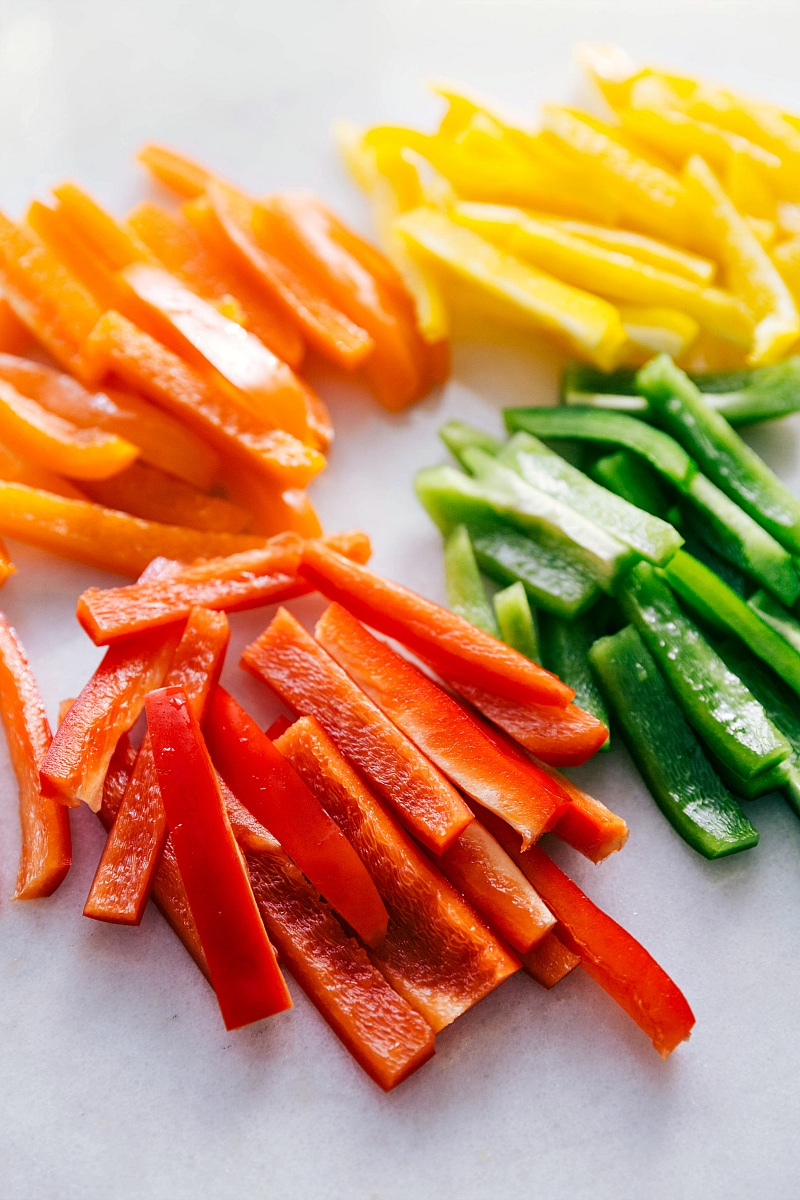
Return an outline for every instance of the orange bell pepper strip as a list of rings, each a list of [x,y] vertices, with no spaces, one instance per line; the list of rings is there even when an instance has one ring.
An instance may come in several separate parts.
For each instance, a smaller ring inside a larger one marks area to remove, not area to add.
[[[182,688],[163,688],[147,696],[146,711],[158,782],[177,861],[226,1028],[232,1030],[291,1008],[292,1002],[255,902],[246,866],[236,842],[199,726]]]
[[[482,686],[514,700],[566,707],[576,694],[552,674],[455,614],[403,587],[346,560],[315,540],[305,543],[301,568],[302,575],[327,598],[337,602],[366,624],[401,643],[448,678]]]
[[[66,182],[51,189],[68,224],[73,228],[95,255],[113,271],[117,271],[134,262],[151,258],[143,242],[108,213],[90,196],[75,184]]]
[[[149,521],[83,500],[56,494],[20,483],[0,481],[0,534],[15,538],[59,555],[123,574],[137,576],[152,559],[161,556],[178,560],[191,560],[205,556],[226,555],[264,546],[264,537],[241,534],[207,532]]]
[[[689,1035],[696,1020],[683,994],[652,957],[633,937],[593,903],[537,845],[522,852],[503,824],[488,813],[487,825],[540,894],[557,919],[556,931],[561,941],[581,959],[581,966],[628,1014],[650,1038],[657,1052],[665,1059]]]
[[[210,181],[211,176],[207,170],[186,156],[156,144],[147,144],[137,154],[138,160],[161,182],[184,198],[191,199],[201,196]]]
[[[203,531],[230,533],[240,533],[249,523],[249,515],[246,510],[221,497],[208,495],[186,483],[151,466],[137,462],[110,479],[84,484],[83,491],[94,501],[108,508],[120,510],[145,519]]]
[[[0,379],[0,435],[4,442],[24,456],[51,470],[79,479],[96,480],[107,479],[128,467],[138,455],[138,447],[117,436],[94,429],[81,429],[61,417],[57,416],[17,390],[4,380]]]
[[[126,587],[103,590],[91,587],[80,596],[77,607],[78,619],[96,645],[112,643],[136,633],[187,618],[190,608],[198,606],[230,612],[261,606],[304,593],[309,586],[296,580],[301,544],[297,535],[286,533],[277,536],[256,550],[201,561],[188,566],[180,565],[168,579],[148,579]],[[369,538],[357,531],[351,534],[331,535],[328,541],[358,561],[366,561],[370,552]]]
[[[211,698],[204,724],[205,737],[212,760],[230,789],[263,826],[275,836],[284,850],[326,900],[369,946],[380,946],[386,934],[388,915],[369,873],[343,833],[263,731],[226,691],[218,687]]]
[[[87,367],[81,350],[82,344],[101,315],[101,309],[89,291],[79,284],[53,253],[25,225],[16,225],[0,212],[0,288],[18,318],[60,365],[81,379],[87,378]]]
[[[486,718],[507,733],[517,742],[543,762],[553,766],[581,766],[598,751],[608,737],[607,727],[596,718],[572,703],[565,708],[547,704],[523,704],[508,699],[479,686],[446,678],[446,682]]]
[[[0,541],[0,587],[4,583],[9,576],[14,573],[16,569],[12,561],[8,550],[4,542]]]
[[[555,919],[521,872],[485,827],[476,818],[436,861],[437,867],[498,935],[502,937],[522,956],[546,938],[555,925]]]
[[[250,514],[249,531],[269,537],[290,529],[305,538],[315,538],[321,535],[322,527],[316,512],[306,492],[299,488],[286,488],[279,484],[258,476],[250,469],[235,463],[224,463],[220,477],[220,484],[226,496]]]
[[[321,645],[369,698],[459,790],[491,810],[517,831],[526,847],[553,825],[570,802],[566,792],[541,769],[506,754],[487,738],[469,715],[434,682],[373,635],[341,606],[333,603],[316,624],[315,635]]]
[[[4,297],[0,294],[0,352],[7,354],[21,354],[27,350],[32,340],[29,330],[17,316],[12,307]]]
[[[109,311],[101,318],[84,345],[85,354],[93,361],[98,379],[110,371],[159,407],[186,423],[195,433],[211,442],[215,448],[289,488],[305,486],[325,465],[324,456],[284,431],[270,428],[252,412],[245,411],[237,401],[193,369],[178,356],[117,312]]]
[[[253,279],[264,287],[272,299],[296,321],[307,344],[328,361],[347,370],[353,370],[362,363],[373,349],[374,343],[368,332],[351,320],[319,292],[317,284],[305,278],[294,262],[261,245],[255,227],[257,208],[255,202],[239,191],[216,180],[209,185],[207,193],[208,204],[194,202],[183,210],[210,245],[248,271]]]
[[[97,428],[116,435],[138,446],[141,460],[204,491],[215,483],[219,470],[219,458],[207,443],[185,428],[182,424],[132,393],[112,388],[92,393],[71,377],[36,362],[8,354],[0,354],[0,378],[11,384],[17,391],[39,403],[42,407],[82,428]]]
[[[85,499],[85,495],[69,481],[60,477],[53,472],[24,458],[0,442],[0,480],[25,484],[30,487],[39,489],[75,499]]]
[[[159,790],[150,738],[146,734],[137,755],[132,774],[99,862],[83,912],[85,917],[108,922],[135,925],[140,923],[148,900],[153,878],[167,838],[167,822]],[[226,615],[197,608],[192,610],[164,680],[164,687],[182,687],[198,721],[203,720],[222,667],[230,633]]]
[[[313,718],[303,717],[275,743],[353,844],[370,872],[390,915],[385,943],[370,955],[393,987],[439,1032],[519,968],[519,960],[498,940],[429,861],[365,785]]]
[[[143,202],[126,216],[126,224],[165,268],[204,298],[258,337],[272,352],[295,369],[301,365],[305,350],[303,339],[295,322],[264,297],[263,293],[245,273],[226,261],[207,244],[184,214],[171,212],[151,202]]]
[[[520,956],[523,968],[529,975],[544,987],[549,990],[581,963],[580,957],[567,948],[555,933],[550,933],[528,952]]]
[[[59,727],[40,767],[43,794],[72,807],[84,802],[96,812],[102,800],[103,780],[119,737],[130,729],[140,715],[147,693],[162,684],[182,631],[181,625],[174,625],[133,637],[107,651],[102,661],[69,710]]]
[[[473,815],[455,789],[380,710],[288,612],[281,607],[266,631],[245,650],[240,665],[268,685],[293,712],[314,716],[344,754],[389,805],[418,840],[435,853],[440,855],[468,825]]]
[[[19,784],[19,809],[22,834],[22,846],[14,899],[25,900],[49,896],[58,888],[70,868],[72,856],[69,814],[62,805],[43,795],[38,770],[52,742],[51,731],[37,685],[18,636],[4,615],[0,613],[0,714],[5,730],[11,762]]]

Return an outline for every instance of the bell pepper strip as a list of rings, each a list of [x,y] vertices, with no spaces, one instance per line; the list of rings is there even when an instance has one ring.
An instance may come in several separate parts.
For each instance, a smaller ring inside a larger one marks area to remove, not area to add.
[[[669,587],[648,564],[638,564],[629,577],[622,595],[623,608],[665,678],[685,717],[716,757],[736,774],[748,779],[783,761],[789,754],[789,746],[769,720],[762,707],[743,682],[730,671],[693,622],[682,612]]]
[[[99,862],[83,912],[92,919],[130,925],[140,924],[148,900],[153,878],[167,838],[167,821],[160,795],[150,737],[146,734],[138,752],[132,774]],[[164,687],[181,687],[197,719],[202,721],[219,677],[229,639],[229,627],[225,615],[196,607],[191,612],[164,679]]]
[[[467,528],[463,525],[458,525],[445,538],[444,551],[445,589],[450,610],[484,632],[494,637],[499,637],[499,631],[493,608],[488,599],[475,557]]]
[[[740,300],[718,288],[699,284],[645,263],[619,250],[609,250],[530,215],[522,210],[494,204],[462,203],[451,208],[450,215],[458,224],[493,243],[501,250],[568,284],[627,304],[667,307],[686,313],[710,332],[743,344],[748,344],[752,324]]]
[[[454,614],[398,584],[387,580],[337,554],[318,540],[304,543],[301,570],[303,577],[329,599],[337,602],[366,624],[401,643],[450,677],[483,686],[511,699],[564,707],[571,702],[574,693],[546,671]]]
[[[541,665],[542,661],[536,619],[529,603],[523,584],[517,581],[504,589],[496,592],[493,598],[493,604],[498,626],[500,639],[526,657]]]
[[[518,959],[504,947],[386,811],[314,720],[303,716],[278,740],[277,746],[348,837],[369,870],[390,915],[384,945],[370,955],[394,988],[439,1032],[520,967]]]
[[[485,293],[501,306],[516,322],[554,333],[572,349],[606,369],[613,366],[627,339],[618,311],[609,302],[533,268],[433,208],[421,207],[397,217],[395,228],[424,260],[432,260],[455,276],[460,286],[469,285]]]
[[[710,284],[715,274],[716,264],[710,259],[690,252],[671,244],[626,229],[612,228],[568,218],[536,213],[536,219],[558,230],[589,242],[607,251],[626,255],[641,263],[673,276],[679,276],[698,285]]]
[[[0,478],[6,482],[21,483],[33,488],[76,499],[85,499],[85,494],[70,482],[51,471],[28,460],[0,442]]]
[[[138,455],[138,447],[114,435],[93,429],[80,429],[65,419],[53,414],[33,400],[19,392],[5,380],[0,379],[0,435],[5,443],[23,455],[49,469],[77,479],[100,480],[115,475],[130,465]]]
[[[782,789],[789,783],[792,767],[788,760],[779,763],[747,779],[740,775],[709,751],[709,760],[723,782],[736,796],[751,800]]]
[[[16,569],[11,559],[8,549],[5,544],[0,539],[0,587],[4,583],[9,576],[14,573]]]
[[[735,427],[778,418],[800,410],[800,357],[792,356],[779,363],[753,369],[743,373],[723,374],[715,377],[693,376],[693,382],[701,389],[705,401]]]
[[[309,586],[296,580],[301,542],[295,534],[279,534],[256,550],[185,565],[178,563],[168,578],[139,580],[136,584],[106,590],[90,588],[80,596],[77,608],[78,619],[96,645],[118,641],[135,633],[185,619],[194,606],[231,611],[268,604],[279,598],[303,594]],[[367,562],[371,551],[368,536],[358,531],[336,535],[325,535],[324,542],[359,563]]]
[[[282,713],[269,726],[266,731],[266,736],[272,741],[274,741],[290,728],[294,721]]]
[[[32,361],[0,353],[0,378],[51,412],[79,427],[101,429],[138,446],[141,460],[204,491],[210,489],[218,475],[219,459],[211,447],[175,420],[132,393],[114,389],[91,392],[69,376]]]
[[[52,252],[25,225],[16,225],[0,212],[0,289],[18,318],[60,366],[83,380],[88,373],[81,349],[83,342],[103,312],[89,291],[80,285]]]
[[[663,517],[669,510],[669,501],[656,473],[636,456],[624,449],[596,460],[589,469],[589,474],[600,484],[642,510]]]
[[[569,618],[580,614],[593,604],[600,594],[599,587],[583,568],[556,548],[542,546],[511,526],[504,526],[497,522],[491,527],[484,525],[470,527],[470,536],[478,565],[484,574],[501,584],[521,582],[530,601],[537,607]],[[417,486],[424,504],[426,498],[424,488]]]
[[[385,937],[388,915],[372,880],[360,859],[338,827],[266,735],[228,693],[217,687],[210,703],[204,726],[207,745],[215,765],[230,788],[257,820],[275,836],[284,850],[331,906],[359,935],[369,946],[379,946]]]
[[[662,1058],[666,1058],[679,1044],[690,1036],[695,1018],[683,994],[639,942],[591,901],[537,845],[521,852],[497,820],[492,817],[490,827],[500,826],[497,836],[557,918],[556,934],[568,949],[580,957],[582,967],[623,1009],[647,1035]]]
[[[150,694],[145,703],[160,793],[170,829],[170,836],[226,1029],[232,1030],[288,1009],[293,1006],[252,892],[247,869],[233,835],[224,804],[200,730],[182,688],[166,688]]]
[[[214,447],[289,487],[306,485],[324,466],[324,456],[283,431],[272,429],[185,363],[176,355],[118,313],[111,310],[103,315],[84,344],[84,351],[94,364],[95,373],[101,378],[108,371],[119,377],[130,387],[141,392],[146,398],[187,424],[195,433],[211,442]]]
[[[22,484],[2,481],[0,485],[0,533],[64,556],[94,565],[106,570],[137,576],[154,557],[162,556],[173,559],[190,560],[206,555],[225,555],[264,546],[264,538],[242,534],[206,532],[148,521],[83,500],[55,494]]]
[[[598,621],[590,613],[570,621],[544,612],[540,617],[542,635],[543,665],[575,689],[576,696],[574,704],[607,727],[610,723],[607,708],[593,676],[588,661],[588,651],[598,635]],[[606,751],[612,746],[609,736],[599,749]]]
[[[708,226],[710,237],[715,240],[734,293],[740,296],[756,318],[753,346],[747,360],[753,365],[772,363],[783,357],[800,335],[800,315],[790,292],[764,248],[726,194],[711,170],[702,158],[694,155],[687,164],[683,174],[686,184],[702,212],[701,220]]]
[[[684,541],[673,527],[659,518],[645,513],[596,484],[559,455],[549,450],[540,440],[521,431],[513,435],[497,456],[499,462],[514,469],[529,483],[562,499],[572,508],[591,519],[632,548],[643,558],[657,565],[667,562]]]
[[[211,179],[209,172],[203,167],[187,156],[157,144],[148,143],[138,152],[137,158],[156,179],[186,199],[193,199],[202,195]]]
[[[454,788],[326,652],[286,610],[281,608],[266,631],[244,651],[240,665],[269,686],[290,709],[296,713],[314,716],[344,754],[425,846],[438,855],[458,836],[472,819],[472,814]]]
[[[749,607],[768,625],[785,639],[794,649],[800,653],[800,622],[771,596],[762,589],[750,596],[747,602]]]
[[[749,849],[758,843],[758,835],[738,803],[717,776],[634,626],[627,626],[617,634],[598,640],[590,652],[590,660],[609,704],[618,719],[624,739],[654,799],[680,836],[698,852],[711,859]]]
[[[143,202],[127,215],[126,224],[168,271],[175,275],[205,299],[231,316],[257,337],[276,355],[296,370],[304,357],[304,344],[296,324],[273,304],[267,301],[263,294],[244,273],[227,263],[204,242],[185,214],[172,212],[151,202]]]
[[[645,394],[658,419],[691,453],[707,476],[792,553],[800,553],[800,503],[757,455],[730,426],[721,415],[709,407],[691,380],[666,357],[658,357],[637,374],[637,389]]]
[[[481,731],[461,707],[424,674],[365,629],[360,622],[339,605],[332,604],[315,626],[316,639],[371,700],[458,789],[501,817],[519,833],[526,846],[552,827],[570,799],[541,769],[509,760]]]
[[[368,332],[356,324],[320,293],[315,281],[305,278],[292,260],[275,253],[275,246],[263,247],[257,231],[257,205],[247,195],[215,179],[209,185],[206,193],[207,203],[194,203],[183,210],[209,245],[248,272],[250,276],[284,312],[296,322],[307,344],[330,362],[345,369],[355,369],[371,352],[375,344]]]
[[[320,537],[323,528],[306,492],[298,488],[286,488],[231,460],[223,465],[220,480],[221,487],[228,498],[250,514],[249,528],[252,532],[271,537],[288,530],[307,538]]]
[[[91,499],[107,508],[120,510],[145,519],[203,531],[227,533],[240,533],[249,523],[249,515],[247,511],[219,496],[209,495],[174,477],[146,464],[135,462],[125,470],[106,480],[83,482],[83,491]]]
[[[549,990],[582,963],[580,957],[567,948],[555,933],[550,933],[539,943],[526,953],[520,956],[523,968],[532,978],[542,986]]]
[[[39,768],[51,744],[52,736],[38,687],[18,636],[4,615],[0,613],[0,714],[5,731],[11,763],[19,784],[19,809],[22,839],[21,851],[14,900],[26,900],[49,896],[59,887],[70,868],[72,855],[69,814],[62,805],[43,794],[39,776]]]
[[[477,448],[490,455],[497,456],[503,448],[504,442],[481,429],[456,419],[450,419],[440,426],[437,432],[441,440],[464,469],[468,469],[468,464],[463,452],[470,449]]]
[[[14,355],[24,353],[29,347],[32,340],[29,330],[17,316],[10,304],[0,293],[0,352]]]
[[[474,447],[464,451],[464,457],[471,472],[476,478],[477,489],[500,516],[547,544],[566,547],[603,589],[609,591],[615,587],[620,578],[639,557],[639,553],[599,523],[571,506],[566,499],[536,486],[494,457]]]
[[[100,806],[105,773],[120,735],[132,727],[142,710],[145,695],[163,682],[182,631],[181,625],[174,625],[138,635],[106,651],[102,661],[75,701],[59,727],[40,767],[43,793],[72,807],[84,802],[96,812]]]

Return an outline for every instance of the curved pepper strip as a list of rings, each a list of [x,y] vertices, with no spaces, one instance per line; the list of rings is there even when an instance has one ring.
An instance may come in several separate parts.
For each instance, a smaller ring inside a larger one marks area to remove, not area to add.
[[[434,853],[441,853],[474,818],[459,794],[420,751],[400,732],[327,653],[286,610],[281,608],[265,632],[245,650],[240,664],[254,676],[263,680],[296,713],[314,716],[344,754],[397,813],[414,835]]]
[[[50,728],[38,688],[18,636],[4,615],[0,613],[0,714],[5,731],[11,762],[19,784],[19,808],[22,837],[22,845],[14,899],[25,900],[49,896],[57,889],[71,867],[72,855],[69,815],[63,806],[43,794],[38,771],[52,741]]]
[[[386,934],[388,915],[373,882],[358,856],[342,833],[269,738],[227,692],[217,687],[210,701],[204,723],[206,741],[213,761],[227,785],[262,825],[269,830],[303,873],[334,909],[368,945],[379,946]]]
[[[306,716],[297,721],[276,743],[355,847],[373,877],[390,916],[387,937],[382,947],[370,955],[391,984],[439,1032],[519,968],[519,962],[491,933],[447,881],[435,869],[363,783],[316,722]]]
[[[695,1018],[683,994],[647,951],[628,933],[589,899],[537,845],[521,852],[513,835],[491,815],[487,821],[490,829],[541,895],[557,919],[556,932],[561,941],[581,959],[581,966],[628,1014],[651,1040],[658,1053],[665,1059],[691,1033]]]
[[[140,924],[146,906],[153,878],[167,838],[167,822],[158,785],[150,737],[146,735],[139,749],[132,775],[99,862],[83,912],[85,916],[98,920],[131,925]],[[226,615],[195,607],[191,612],[164,679],[164,687],[182,687],[198,721],[202,721],[222,668],[230,634]]]
[[[531,763],[524,764],[503,754],[482,732],[468,714],[433,681],[374,636],[341,606],[333,603],[315,626],[316,639],[388,718],[462,791],[495,813],[519,833],[526,846],[554,825],[570,800],[551,778]]]
[[[29,487],[74,499],[85,499],[85,494],[69,481],[39,465],[31,462],[0,443],[0,480],[13,483],[21,483]]]
[[[245,863],[238,848],[200,729],[182,688],[166,688],[149,694],[146,701],[147,719],[160,791],[170,830],[171,840],[226,1029],[232,1030],[291,1008],[292,1002],[256,905]]]
[[[134,462],[130,467],[108,479],[100,481],[83,481],[83,492],[95,502],[107,508],[120,510],[143,519],[213,533],[239,533],[250,524],[249,513],[244,509],[220,496],[206,494],[172,475],[140,462]]]
[[[386,580],[363,567],[352,563],[315,540],[304,544],[301,574],[328,599],[339,603],[361,621],[404,645],[447,677],[492,689],[510,699],[566,707],[575,694],[548,672],[494,638],[475,628],[463,619],[397,583]]]

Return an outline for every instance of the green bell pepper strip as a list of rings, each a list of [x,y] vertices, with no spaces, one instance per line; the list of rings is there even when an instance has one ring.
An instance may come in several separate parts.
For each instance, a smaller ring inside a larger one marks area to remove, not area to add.
[[[481,430],[464,422],[453,419],[445,423],[440,427],[438,432],[441,439],[456,459],[462,466],[466,466],[462,456],[464,451],[476,447],[491,455],[498,455],[503,448],[504,442]]]
[[[685,538],[683,550],[707,566],[740,597],[746,600],[753,590],[753,585],[743,572],[721,557],[707,541],[703,540],[702,531],[698,529],[692,519],[692,513],[687,507],[681,519],[681,525]]]
[[[648,399],[660,424],[664,425],[694,458],[708,477],[779,542],[793,553],[800,553],[800,503],[721,415],[707,404],[699,390],[668,356],[659,355],[639,371],[636,383],[637,390]]]
[[[747,800],[757,799],[767,794],[780,790],[786,786],[791,776],[791,763],[788,759],[748,779],[744,779],[709,751],[708,756],[712,765],[728,788],[736,795]]]
[[[540,616],[541,646],[543,655],[542,663],[577,692],[574,703],[600,720],[608,727],[609,719],[608,711],[589,664],[588,653],[597,636],[597,628],[592,613],[569,621],[543,612]],[[607,738],[600,750],[610,750],[610,738]]]
[[[769,720],[762,706],[745,685],[727,666],[694,623],[682,612],[670,588],[649,563],[640,563],[630,574],[619,597],[626,617],[634,625],[671,689],[686,719],[719,761],[741,778],[747,780],[785,760],[790,754],[790,745]]]
[[[518,581],[493,595],[493,606],[501,640],[531,660],[541,665],[542,662],[535,615],[531,609],[525,589],[522,583]]]
[[[669,502],[657,474],[649,465],[634,454],[626,450],[621,450],[596,460],[589,470],[590,476],[598,483],[642,510],[664,519],[669,508]]]
[[[794,649],[800,652],[800,622],[771,596],[762,589],[749,598],[748,603],[753,610],[762,620],[785,639]]]
[[[695,462],[677,442],[667,434],[627,414],[568,408],[506,409],[505,422],[510,430],[520,429],[546,439],[568,437],[619,445],[644,457],[659,473],[682,494],[691,510],[690,524],[698,523],[703,529],[704,540],[710,541],[721,555],[790,605],[800,594],[800,580],[790,555],[774,538],[699,471]]]
[[[499,632],[493,609],[487,597],[468,532],[464,525],[458,525],[445,538],[444,557],[446,593],[450,609],[486,633],[499,637]]]
[[[611,591],[625,572],[640,557],[630,547],[567,504],[523,480],[517,473],[476,447],[463,451],[465,460],[477,483],[491,499],[500,516],[532,535],[543,544],[567,550],[605,590]]]
[[[497,461],[514,470],[528,483],[564,502],[576,511],[587,517],[636,551],[638,555],[659,566],[667,561],[683,543],[683,538],[671,525],[635,506],[596,483],[530,434],[519,432],[500,451]]]
[[[710,860],[750,848],[758,843],[758,833],[745,816],[738,802],[717,776],[635,628],[627,626],[615,635],[597,640],[590,652],[590,660],[603,692],[618,721],[631,754],[657,804],[684,841]]]
[[[766,663],[800,696],[800,655],[785,639],[762,620],[745,601],[707,567],[684,551],[679,551],[662,571],[668,583],[691,612],[713,628],[741,639],[759,659]]]

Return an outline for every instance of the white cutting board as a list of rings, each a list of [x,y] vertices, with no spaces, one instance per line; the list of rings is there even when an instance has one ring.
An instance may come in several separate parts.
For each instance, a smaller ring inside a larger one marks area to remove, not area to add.
[[[800,821],[772,800],[751,807],[763,840],[755,852],[710,865],[682,844],[657,811],[620,748],[578,776],[631,824],[625,851],[597,869],[564,849],[557,856],[596,900],[635,934],[684,988],[697,1016],[696,1034],[665,1065],[627,1017],[579,970],[549,995],[518,975],[439,1037],[436,1059],[387,1098],[361,1073],[296,987],[294,1011],[251,1030],[226,1035],[208,987],[157,913],[149,911],[138,931],[93,924],[80,914],[103,840],[96,819],[86,809],[74,815],[75,866],[57,895],[49,901],[11,904],[18,844],[15,790],[3,744],[0,751],[0,1193],[3,1200],[527,1200],[755,1200],[783,1200],[800,1194]],[[338,165],[328,131],[333,117],[431,123],[439,108],[423,87],[426,76],[449,75],[523,106],[581,96],[569,47],[589,37],[623,42],[634,56],[713,76],[800,109],[797,65],[800,6],[790,3],[371,2],[2,0],[0,4],[0,206],[14,214],[62,177],[75,178],[119,212],[148,193],[132,154],[147,139],[171,142],[253,189],[315,188],[361,229],[369,230],[367,210]],[[456,347],[454,376],[444,391],[400,417],[386,417],[366,395],[321,381],[338,429],[330,466],[312,491],[328,529],[362,526],[374,537],[376,569],[443,600],[440,541],[412,496],[412,472],[442,458],[435,428],[456,414],[498,429],[500,407],[554,397],[557,359],[533,343],[517,352],[479,342]],[[53,718],[60,698],[76,693],[99,658],[73,618],[80,590],[113,578],[14,545],[19,571],[0,599],[25,641]],[[235,668],[240,649],[266,622],[258,612],[237,618],[225,682],[262,719],[275,709],[266,692]],[[800,419],[758,434],[758,444],[786,481],[800,488]],[[320,604],[307,600],[297,611],[312,618]]]

